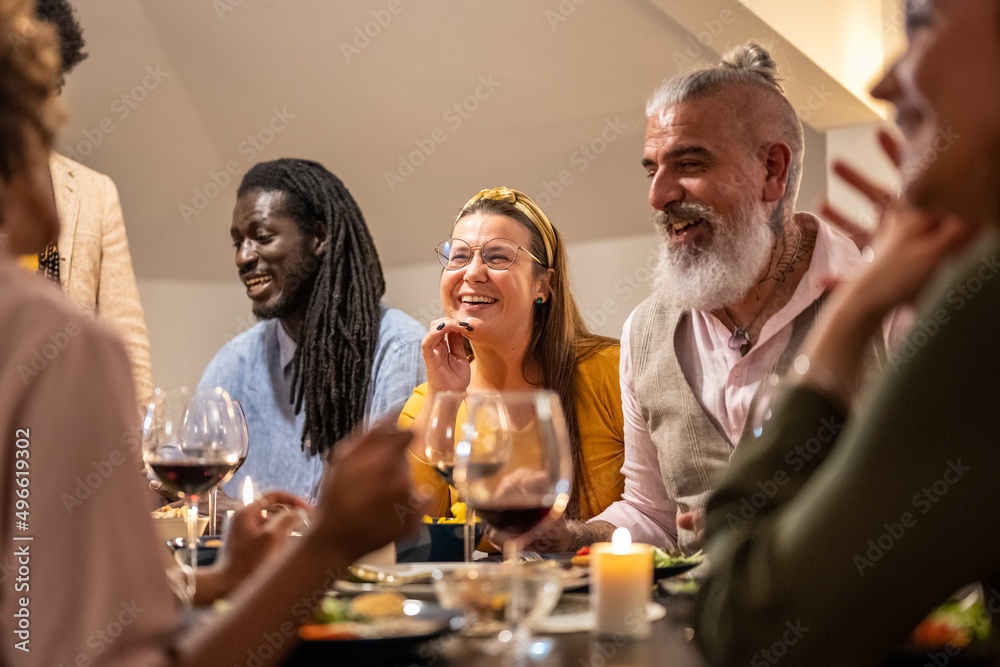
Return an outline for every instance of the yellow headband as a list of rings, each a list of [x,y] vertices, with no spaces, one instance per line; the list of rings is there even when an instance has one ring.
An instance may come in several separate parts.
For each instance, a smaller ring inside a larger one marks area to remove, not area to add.
[[[525,215],[530,220],[541,236],[545,247],[547,263],[547,268],[552,268],[556,242],[555,231],[547,217],[529,197],[520,191],[503,187],[498,187],[481,191],[462,207],[462,212],[479,199],[488,199],[511,204]]]

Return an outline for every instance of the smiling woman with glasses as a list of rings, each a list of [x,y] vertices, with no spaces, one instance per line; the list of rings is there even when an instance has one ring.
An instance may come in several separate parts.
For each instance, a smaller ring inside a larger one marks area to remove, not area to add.
[[[575,488],[564,516],[571,519],[589,519],[621,497],[624,481],[620,471],[623,461],[623,423],[618,379],[619,341],[590,333],[569,290],[566,256],[561,237],[545,215],[529,197],[516,190],[503,187],[481,191],[462,207],[449,237],[434,249],[443,268],[440,281],[444,317],[433,322],[422,346],[429,381],[417,388],[402,412],[399,424],[414,431],[411,462],[417,488],[435,489],[437,516],[447,516],[454,495],[432,466],[421,460],[427,409],[437,393],[447,391],[506,391],[548,389],[558,393],[567,416],[573,452]]]

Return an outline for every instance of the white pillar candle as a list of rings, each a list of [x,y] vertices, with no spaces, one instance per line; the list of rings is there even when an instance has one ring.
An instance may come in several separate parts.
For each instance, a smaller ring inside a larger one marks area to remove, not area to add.
[[[646,615],[646,605],[650,599],[653,580],[653,568],[652,551],[649,545],[631,543],[631,536],[626,528],[617,528],[613,535],[611,543],[598,543],[591,546],[591,607],[595,617],[595,633],[599,635],[621,637],[632,639],[647,639],[650,633],[650,627]]]

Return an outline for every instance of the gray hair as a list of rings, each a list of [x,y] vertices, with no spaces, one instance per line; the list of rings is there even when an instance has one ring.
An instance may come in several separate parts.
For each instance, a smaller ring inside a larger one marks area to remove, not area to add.
[[[690,72],[662,81],[647,101],[646,117],[664,120],[667,110],[674,105],[741,88],[763,96],[771,102],[763,106],[748,105],[749,112],[757,115],[757,127],[767,129],[761,131],[776,133],[778,139],[789,146],[791,154],[785,193],[778,203],[772,216],[772,222],[779,222],[793,212],[801,179],[804,145],[802,124],[780,85],[776,63],[767,50],[753,42],[748,42],[724,54],[719,64]]]

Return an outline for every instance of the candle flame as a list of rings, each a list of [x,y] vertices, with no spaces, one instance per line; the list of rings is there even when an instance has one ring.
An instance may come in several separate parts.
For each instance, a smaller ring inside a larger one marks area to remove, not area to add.
[[[243,501],[245,506],[251,504],[254,500],[254,490],[250,475],[245,478],[242,495]]]
[[[627,528],[621,527],[614,530],[611,540],[613,553],[620,555],[629,554],[631,547],[631,535]]]

